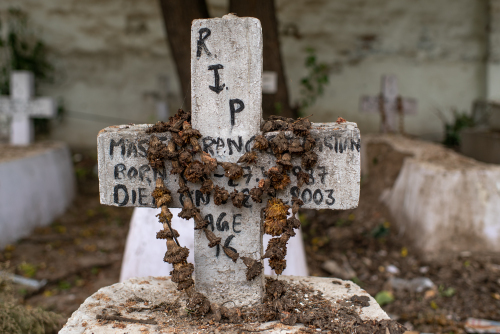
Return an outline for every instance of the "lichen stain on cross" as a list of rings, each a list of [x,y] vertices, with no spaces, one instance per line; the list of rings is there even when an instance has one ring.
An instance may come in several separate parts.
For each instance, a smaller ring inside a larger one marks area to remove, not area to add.
[[[191,42],[192,98],[192,128],[200,131],[202,136],[199,140],[201,148],[220,162],[236,163],[243,154],[251,151],[257,135],[264,135],[269,141],[278,136],[278,132],[261,132],[262,36],[260,22],[254,18],[239,18],[233,15],[227,15],[222,18],[193,21]],[[356,207],[359,199],[360,164],[360,133],[355,123],[313,123],[309,133],[316,143],[314,150],[318,161],[313,168],[305,168],[300,157],[293,156],[288,174],[292,182],[281,190],[276,192],[276,196],[289,203],[293,195],[304,201],[303,208],[320,209],[348,209]],[[125,206],[153,206],[151,194],[155,187],[155,179],[161,176],[167,188],[171,190],[173,199],[170,207],[182,207],[183,195],[174,195],[179,187],[179,174],[170,174],[172,166],[165,164],[165,170],[156,170],[149,167],[145,154],[151,135],[146,133],[148,125],[110,127],[101,131],[98,138],[100,194],[102,204]],[[213,173],[213,185],[244,193],[245,197],[242,208],[236,208],[229,203],[218,206],[214,204],[210,194],[201,194],[199,184],[189,184],[194,205],[199,208],[202,216],[210,222],[209,227],[222,240],[220,244],[238,251],[240,257],[251,258],[258,261],[262,260],[262,214],[267,198],[260,203],[250,200],[249,191],[267,176],[269,169],[277,164],[272,150],[258,152],[258,158],[255,164],[241,164],[245,174],[235,181],[224,177],[224,170],[219,166]],[[206,236],[200,231],[195,231],[195,289],[205,294],[211,302],[220,303],[232,302],[234,306],[250,306],[261,302],[264,292],[264,278],[262,274],[248,282],[246,276],[246,266],[239,260],[235,263],[223,251],[208,247]],[[291,132],[284,132],[287,139],[304,145],[304,138],[297,137]],[[309,174],[308,182],[302,187],[297,186],[300,174]],[[166,144],[171,138],[171,133],[161,133],[156,136]]]

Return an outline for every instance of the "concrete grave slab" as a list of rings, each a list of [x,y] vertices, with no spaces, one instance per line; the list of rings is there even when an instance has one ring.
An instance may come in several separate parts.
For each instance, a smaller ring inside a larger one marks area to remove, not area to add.
[[[31,233],[34,228],[52,223],[55,218],[63,213],[73,200],[75,193],[75,181],[71,156],[68,146],[62,143],[38,143],[27,147],[13,147],[9,145],[0,145],[0,197],[0,249]]]
[[[392,135],[367,135],[363,137],[364,145],[362,150],[363,174],[370,178],[370,171],[375,162],[382,169],[385,162],[370,153],[378,145],[384,145],[386,154],[406,155],[394,183],[382,193],[381,199],[388,207],[403,233],[413,239],[414,245],[427,257],[432,257],[450,252],[472,251],[483,252],[500,251],[500,172],[500,166],[482,163],[459,154],[438,144]],[[381,180],[388,175],[377,175]]]
[[[118,330],[125,331],[130,334],[138,334],[158,332],[172,332],[193,333],[210,332],[209,325],[202,329],[197,326],[190,326],[186,321],[175,324],[166,312],[154,312],[156,324],[142,324],[110,321],[106,322],[98,322],[96,316],[101,314],[106,309],[122,313],[124,317],[145,320],[154,315],[150,312],[136,311],[128,313],[126,305],[129,298],[138,297],[153,305],[166,301],[178,300],[181,309],[185,309],[186,301],[185,294],[176,290],[176,285],[166,277],[145,277],[132,279],[106,287],[102,288],[85,300],[78,310],[74,312],[59,334],[76,334],[91,333],[98,334],[117,333]],[[333,305],[338,305],[356,295],[368,298],[369,306],[365,307],[353,306],[352,309],[359,314],[362,320],[389,320],[388,316],[371,296],[351,281],[343,281],[339,279],[311,277],[280,276],[280,280],[295,284],[301,284],[314,289],[322,293],[324,298],[331,301]],[[215,324],[221,332],[235,333],[241,331],[242,328],[251,328],[262,333],[300,333],[304,326],[300,324],[293,326],[287,326],[275,321],[261,324],[243,324],[231,329],[232,325]],[[145,305],[141,303],[137,306]]]

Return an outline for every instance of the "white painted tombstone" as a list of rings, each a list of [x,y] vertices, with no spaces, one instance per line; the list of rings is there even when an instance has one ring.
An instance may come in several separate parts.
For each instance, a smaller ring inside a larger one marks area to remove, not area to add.
[[[259,20],[254,18],[239,18],[230,14],[222,18],[193,21],[191,42],[192,58],[192,126],[201,132],[202,137],[199,141],[204,151],[209,153],[219,161],[235,162],[246,152],[251,150],[255,136],[261,134],[262,62],[262,33]],[[277,195],[289,202],[293,194],[305,202],[303,208],[320,209],[349,209],[357,206],[359,197],[360,169],[360,134],[355,122],[338,123],[313,123],[310,133],[316,141],[317,164],[312,170],[306,170],[312,177],[308,184],[299,189],[295,186],[297,173],[301,170],[299,158],[292,159],[291,184]],[[149,125],[124,125],[108,127],[98,134],[98,157],[100,188],[100,200],[102,204],[118,206],[153,206],[152,192],[157,178],[161,177],[174,196],[171,207],[182,207],[183,195],[177,194],[179,175],[170,175],[171,166],[167,163],[163,170],[155,170],[150,167],[146,158],[146,152],[151,134],[145,134]],[[209,248],[205,235],[195,230],[194,252],[196,289],[206,295],[210,301],[221,304],[231,301],[234,306],[251,305],[260,303],[264,294],[264,274],[260,275],[251,281],[246,281],[246,266],[239,259],[235,264],[219,247]],[[195,205],[200,208],[202,216],[210,222],[209,227],[222,239],[221,244],[235,249],[240,255],[260,260],[263,254],[261,209],[266,205],[254,203],[248,195],[241,209],[234,208],[230,203],[218,206],[212,204],[210,195],[204,195],[199,191],[200,185],[190,184],[191,196]],[[213,174],[214,185],[222,186],[230,191],[236,189],[246,194],[266,176],[266,171],[275,164],[275,156],[270,152],[260,153],[256,164],[242,166],[244,170],[243,177],[235,181],[225,179],[223,170],[220,166]],[[161,141],[168,142],[171,133],[156,134]],[[269,140],[278,134],[271,132],[264,134]],[[287,136],[294,137],[290,131]]]
[[[34,94],[34,78],[32,73],[28,71],[13,71],[11,74],[10,87],[10,97],[0,97],[0,113],[9,115],[11,117],[10,134],[10,144],[15,145],[28,145],[33,142],[34,135],[34,131],[32,118],[53,118],[56,114],[56,104],[54,99],[45,97],[37,98],[33,98]]]
[[[362,96],[360,100],[360,111],[368,113],[380,113],[381,117],[380,131],[383,133],[392,132],[396,132],[396,127],[397,115],[399,115],[400,125],[400,132],[404,133],[403,120],[404,115],[416,114],[417,110],[417,101],[412,98],[403,98],[398,94],[397,79],[395,75],[383,75],[381,82],[381,92],[379,96]]]

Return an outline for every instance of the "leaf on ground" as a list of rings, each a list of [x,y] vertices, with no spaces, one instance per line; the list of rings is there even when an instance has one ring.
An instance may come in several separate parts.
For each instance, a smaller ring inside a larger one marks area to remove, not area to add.
[[[394,301],[394,297],[392,293],[389,291],[384,290],[379,292],[378,292],[375,297],[375,299],[380,306],[383,306],[388,304]]]

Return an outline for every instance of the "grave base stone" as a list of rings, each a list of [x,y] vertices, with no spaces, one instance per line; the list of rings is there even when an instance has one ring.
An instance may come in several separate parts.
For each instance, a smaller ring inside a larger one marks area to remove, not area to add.
[[[225,324],[217,323],[210,325],[190,325],[190,318],[187,314],[182,318],[170,316],[168,312],[150,312],[143,309],[149,306],[167,302],[177,301],[181,310],[186,310],[186,294],[177,290],[175,285],[168,277],[146,277],[132,279],[106,287],[102,288],[85,300],[78,310],[74,312],[59,334],[74,334],[91,333],[96,334],[119,333],[125,332],[129,334],[160,333],[199,333],[203,332],[230,333],[239,333],[247,331],[263,333],[301,333],[304,325],[287,326],[276,321],[264,323]],[[332,302],[334,306],[345,305],[345,301],[356,295],[368,297],[369,306],[362,307],[355,305],[347,306],[359,314],[361,320],[389,320],[388,316],[368,293],[352,282],[333,278],[281,276],[279,279],[294,284],[300,284],[314,289],[322,293],[324,298]],[[125,318],[146,320],[154,317],[156,324],[134,323],[119,321],[98,321],[96,317],[103,314],[103,310],[109,314],[120,314]],[[130,298],[141,301],[131,306]]]
[[[395,221],[401,229],[400,233],[412,239],[415,247],[426,257],[441,256],[445,254],[464,251],[491,252],[500,251],[500,227],[498,220],[500,211],[500,166],[485,164],[461,155],[438,144],[417,140],[395,135],[364,135],[363,139],[362,156],[362,174],[368,177],[369,182],[383,182],[382,186],[387,188],[382,192],[381,199],[388,207]],[[376,175],[371,172],[377,171]]]
[[[54,142],[47,142],[23,146],[0,145],[0,250],[8,244],[28,235],[36,227],[49,225],[58,216],[62,214],[71,203],[75,193],[75,181],[70,151],[66,144]]]

